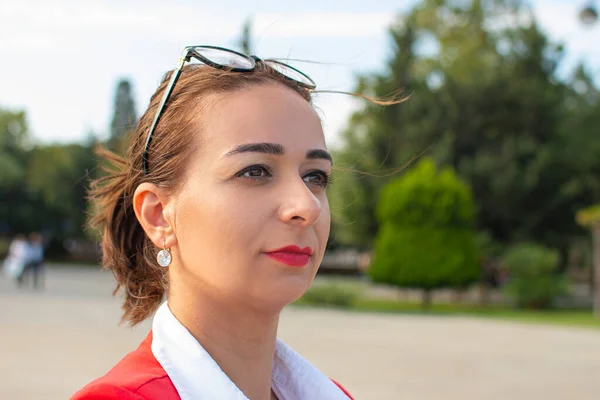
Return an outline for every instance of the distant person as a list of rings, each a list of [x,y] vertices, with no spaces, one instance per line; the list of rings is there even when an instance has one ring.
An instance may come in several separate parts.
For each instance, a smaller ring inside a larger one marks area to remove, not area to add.
[[[28,251],[28,244],[25,235],[21,234],[17,234],[10,244],[7,256],[4,261],[3,266],[4,272],[19,285],[20,285],[23,272],[27,263]]]
[[[29,235],[29,242],[27,243],[25,260],[26,260],[25,266],[19,278],[19,283],[23,286],[25,278],[29,275],[31,275],[33,282],[33,287],[37,289],[42,288],[42,272],[44,257],[44,251],[42,237],[39,233],[35,232]]]
[[[310,286],[322,260],[330,230],[330,214],[326,190],[332,167],[320,120],[310,101],[315,84],[307,75],[285,64],[265,61],[222,48],[199,46],[186,48],[177,69],[166,75],[142,116],[125,159],[105,153],[118,169],[99,180],[91,194],[97,211],[95,222],[103,234],[103,265],[113,273],[125,296],[123,320],[135,325],[153,316],[152,330],[139,348],[126,356],[109,373],[80,390],[72,399],[160,399],[347,400],[350,395],[277,337],[280,310],[302,296]],[[185,65],[192,58],[203,63]]]

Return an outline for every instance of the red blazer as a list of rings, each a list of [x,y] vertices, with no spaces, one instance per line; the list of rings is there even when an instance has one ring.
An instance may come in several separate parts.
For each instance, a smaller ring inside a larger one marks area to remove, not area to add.
[[[148,400],[152,399],[163,400],[180,400],[178,393],[167,374],[153,354],[151,349],[152,339],[152,331],[137,349],[127,355],[104,376],[92,382],[76,393],[70,400]],[[347,391],[337,382],[333,381],[351,400],[353,399]],[[313,399],[317,400],[327,400],[325,399]]]

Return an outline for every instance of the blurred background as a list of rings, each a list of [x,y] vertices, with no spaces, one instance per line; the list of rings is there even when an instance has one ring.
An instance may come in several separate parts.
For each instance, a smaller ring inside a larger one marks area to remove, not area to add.
[[[322,2],[224,1],[215,3],[143,1],[4,0],[0,5],[0,257],[8,261],[20,242],[35,247],[40,233],[44,260],[18,275],[5,261],[0,292],[0,398],[62,398],[105,371],[136,344],[146,326],[136,330],[118,329],[118,304],[111,299],[111,276],[97,268],[100,255],[97,233],[85,227],[89,208],[85,195],[90,180],[102,175],[93,149],[101,145],[121,153],[164,73],[174,67],[184,46],[194,44],[220,45],[262,57],[286,59],[316,80],[319,90],[344,91],[384,97],[401,90],[407,102],[383,108],[344,94],[316,93],[315,101],[336,166],[329,194],[333,220],[328,250],[314,286],[283,319],[282,333],[322,368],[363,399],[428,398],[597,398],[600,393],[600,44],[599,0],[439,0]],[[97,363],[80,356],[94,346]],[[312,342],[296,332],[295,326],[311,331]],[[60,358],[61,368],[47,367]]]

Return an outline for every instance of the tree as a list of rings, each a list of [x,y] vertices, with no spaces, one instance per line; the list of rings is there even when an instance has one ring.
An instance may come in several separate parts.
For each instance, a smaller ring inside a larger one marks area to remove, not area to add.
[[[352,115],[349,127],[343,133],[343,147],[334,153],[336,164],[336,180],[330,191],[331,195],[333,224],[337,240],[344,243],[366,248],[371,247],[379,226],[375,214],[379,192],[392,175],[390,172],[405,164],[416,153],[420,152],[428,145],[420,140],[419,127],[406,124],[423,106],[424,100],[413,96],[410,101],[385,107],[367,103],[362,110]],[[403,87],[407,95],[425,85],[423,81],[413,79],[416,37],[414,27],[414,19],[409,15],[403,23],[390,29],[394,56],[388,61],[386,71],[381,75],[360,78],[356,92],[368,95],[385,96]]]
[[[0,199],[0,232],[10,234],[40,231],[59,240],[69,237],[81,237],[86,216],[86,192],[90,175],[95,174],[96,160],[92,150],[97,139],[91,133],[86,144],[51,145],[33,144],[29,136],[25,112],[0,110]]]
[[[0,232],[9,232],[22,231],[22,226],[25,221],[20,221],[25,216],[22,212],[25,204],[27,204],[28,194],[27,188],[23,184],[26,169],[29,135],[25,111],[13,111],[0,109],[0,199]]]
[[[439,172],[431,159],[424,159],[404,176],[389,183],[382,191],[377,209],[377,216],[381,226],[376,239],[374,261],[368,272],[374,281],[391,284],[401,287],[424,289],[423,308],[429,307],[432,290],[443,287],[463,288],[477,279],[479,274],[479,267],[476,240],[472,229],[474,212],[474,206],[469,187],[448,167]]]
[[[249,17],[244,23],[242,30],[241,36],[238,41],[237,46],[243,54],[249,55],[253,54],[254,48],[253,49],[252,30],[252,21]]]
[[[424,152],[440,165],[449,165],[471,185],[477,205],[476,228],[490,234],[492,240],[505,246],[518,241],[536,242],[560,250],[564,256],[573,238],[582,232],[573,219],[576,210],[600,201],[600,161],[597,137],[600,124],[600,102],[597,89],[585,71],[578,72],[571,81],[560,81],[556,73],[562,60],[563,46],[549,42],[532,17],[529,24],[517,23],[527,11],[517,1],[499,0],[460,2],[449,0],[425,0],[403,17],[390,30],[393,53],[384,72],[360,77],[357,92],[377,96],[385,96],[402,87],[411,98],[406,102],[390,107],[367,105],[353,115],[343,138],[344,144],[336,155],[337,165],[369,173],[343,173],[331,190],[335,226],[340,240],[353,245],[369,246],[379,227],[374,213],[380,187],[388,182],[393,171]]]
[[[137,117],[134,100],[132,94],[132,87],[128,79],[123,79],[118,82],[115,98],[113,118],[111,124],[111,129],[109,143],[109,147],[114,150],[119,147],[118,144],[122,139],[126,137],[129,132],[135,129],[137,122]]]
[[[96,160],[91,147],[77,144],[59,145],[36,146],[30,153],[25,183],[33,201],[44,206],[30,211],[29,219],[38,223],[37,229],[42,229],[58,238],[77,237],[82,237],[86,219],[86,193],[90,178],[96,168]]]
[[[26,118],[26,113],[23,111],[13,111],[0,109],[0,150],[6,153],[23,152],[29,144],[29,137],[28,126]]]
[[[541,309],[551,307],[556,297],[567,293],[567,285],[564,277],[556,273],[559,263],[559,255],[557,251],[536,244],[522,243],[510,248],[503,257],[502,263],[508,271],[510,278],[504,289],[506,293],[514,298],[517,306],[525,308]]]

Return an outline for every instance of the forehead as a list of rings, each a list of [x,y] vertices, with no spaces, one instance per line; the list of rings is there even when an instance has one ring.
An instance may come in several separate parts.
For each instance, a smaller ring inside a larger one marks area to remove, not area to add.
[[[326,147],[320,119],[310,104],[291,89],[280,85],[264,85],[226,94],[220,97],[206,109],[202,123],[202,148],[215,155],[215,152],[221,154],[241,144],[265,142],[276,143],[283,145],[287,152],[305,152],[310,149],[325,149]]]

